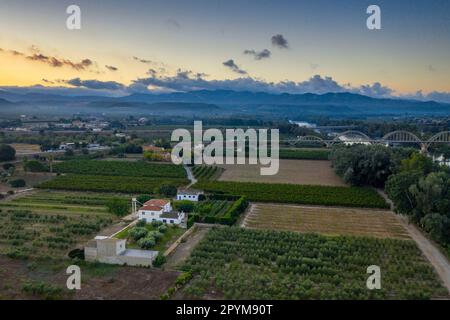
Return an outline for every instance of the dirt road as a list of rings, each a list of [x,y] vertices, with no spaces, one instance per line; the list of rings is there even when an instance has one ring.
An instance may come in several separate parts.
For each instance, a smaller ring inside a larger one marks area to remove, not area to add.
[[[196,246],[203,238],[206,234],[209,231],[210,227],[198,227],[192,234],[187,237],[185,242],[180,243],[173,253],[169,257],[168,255],[167,261],[164,265],[164,270],[176,270],[190,255]]]
[[[429,240],[412,224],[407,222],[405,218],[400,218],[403,222],[405,227],[408,231],[410,235],[414,240],[423,253],[433,266],[441,279],[444,285],[450,293],[450,263],[444,254]]]
[[[420,249],[433,266],[441,279],[444,285],[450,293],[450,263],[446,256],[440,251],[434,243],[425,237],[422,233],[416,226],[412,224],[407,221],[406,217],[402,217],[398,215],[397,216],[407,230],[411,237],[417,244]],[[378,190],[379,194],[384,197],[387,202],[391,205],[391,210],[395,209],[392,202],[382,190]]]

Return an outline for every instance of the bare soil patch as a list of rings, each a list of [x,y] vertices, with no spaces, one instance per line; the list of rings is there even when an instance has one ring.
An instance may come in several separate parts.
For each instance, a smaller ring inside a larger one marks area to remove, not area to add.
[[[66,284],[67,276],[65,273],[65,267],[74,263],[69,260],[63,263],[59,262],[55,268],[48,269],[39,264],[32,267],[36,262],[13,259],[0,255],[0,278],[2,279],[0,287],[0,299],[42,299],[42,297],[25,293],[22,289],[23,283],[33,281],[40,282],[62,289],[61,298],[65,299],[86,300],[146,300],[159,299],[162,294],[166,292],[169,287],[173,286],[180,272],[173,271],[163,271],[159,269],[140,268],[134,267],[106,266],[92,266],[88,268],[81,266],[82,278],[82,286],[81,290],[74,292],[66,289]]]
[[[335,174],[331,166],[331,161],[311,160],[290,160],[280,159],[279,172],[273,176],[264,176],[260,175],[260,165],[221,165],[225,170],[218,180],[223,181],[249,182],[270,183],[283,183],[292,184],[315,185],[340,186],[346,186],[343,180]]]
[[[243,222],[243,227],[263,229],[280,230],[308,233],[317,233],[328,235],[370,236],[380,238],[410,239],[410,236],[399,219],[390,211],[382,210],[343,208],[286,205],[270,204],[261,204],[253,204]]]

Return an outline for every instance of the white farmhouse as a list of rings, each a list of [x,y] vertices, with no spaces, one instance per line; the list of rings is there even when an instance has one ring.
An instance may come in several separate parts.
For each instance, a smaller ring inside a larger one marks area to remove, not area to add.
[[[138,210],[137,215],[139,220],[144,220],[148,223],[155,221],[160,221],[166,224],[172,224],[179,225],[183,223],[185,218],[185,213],[181,212],[173,211],[170,201],[161,199],[153,199],[144,203],[144,205]]]
[[[177,200],[187,200],[197,202],[199,201],[199,197],[203,194],[201,191],[193,190],[188,190],[184,189],[186,190],[179,190],[177,194]]]

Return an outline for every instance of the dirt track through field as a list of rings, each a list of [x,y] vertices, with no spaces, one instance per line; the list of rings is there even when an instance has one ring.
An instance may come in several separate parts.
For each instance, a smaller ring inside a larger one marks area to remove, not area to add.
[[[402,219],[409,233],[423,253],[433,266],[441,279],[444,285],[450,293],[450,263],[441,251],[429,240],[413,225]]]
[[[173,253],[169,257],[168,255],[167,261],[164,265],[164,270],[174,270],[182,264],[190,255],[196,246],[204,237],[210,228],[208,227],[198,227],[192,234],[187,237],[185,242],[180,243]]]
[[[437,247],[437,246],[424,236],[421,231],[417,229],[414,225],[409,223],[405,217],[396,216],[402,223],[425,256],[433,266],[437,273],[441,279],[443,284],[447,289],[450,294],[450,263],[448,259]],[[394,206],[392,202],[388,197],[382,190],[378,190],[379,194],[391,205],[391,209],[394,210]]]

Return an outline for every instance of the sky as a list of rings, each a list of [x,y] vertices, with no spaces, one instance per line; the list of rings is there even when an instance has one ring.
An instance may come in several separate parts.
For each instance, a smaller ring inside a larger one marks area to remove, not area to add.
[[[318,93],[347,91],[379,97],[407,97],[450,102],[450,1],[444,0],[317,0],[313,1],[265,0],[87,0],[0,0],[0,87],[5,89],[84,92],[98,92],[114,95],[122,95],[138,92],[186,91],[200,89],[223,89],[299,93],[309,92]],[[70,30],[66,28],[67,6],[77,4],[81,10],[81,30]],[[381,10],[381,30],[369,30],[366,26],[367,6],[377,4]]]

